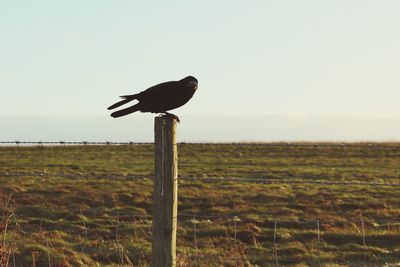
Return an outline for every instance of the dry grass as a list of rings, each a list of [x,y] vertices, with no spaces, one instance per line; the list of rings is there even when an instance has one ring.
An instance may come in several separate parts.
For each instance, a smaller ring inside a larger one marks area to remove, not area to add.
[[[2,237],[0,245],[0,266],[8,266],[12,250],[12,241],[7,240],[8,233],[8,229],[11,222],[11,220],[14,216],[14,210],[11,203],[11,194],[10,196],[6,196],[4,200],[3,211],[0,223],[0,234]]]

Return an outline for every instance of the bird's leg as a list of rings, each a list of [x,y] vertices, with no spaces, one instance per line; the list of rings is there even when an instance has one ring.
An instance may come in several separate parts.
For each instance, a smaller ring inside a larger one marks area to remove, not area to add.
[[[164,112],[164,114],[177,120],[178,123],[180,123],[180,121],[179,117],[173,114],[168,112]]]

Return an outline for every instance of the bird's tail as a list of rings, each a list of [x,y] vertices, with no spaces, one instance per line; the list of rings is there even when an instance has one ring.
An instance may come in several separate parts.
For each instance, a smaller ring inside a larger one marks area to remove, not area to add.
[[[139,104],[136,104],[136,105],[120,110],[112,113],[111,116],[114,118],[116,118],[129,114],[140,110],[140,108]]]
[[[124,99],[114,104],[107,108],[109,110],[116,108],[129,102],[135,99],[136,99],[137,95],[138,94],[133,94],[135,95],[127,95],[121,96],[119,97]]]

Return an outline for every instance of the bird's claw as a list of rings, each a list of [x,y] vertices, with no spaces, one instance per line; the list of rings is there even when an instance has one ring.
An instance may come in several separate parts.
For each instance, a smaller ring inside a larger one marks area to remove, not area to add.
[[[171,113],[167,112],[164,113],[164,114],[172,118],[176,119],[177,122],[180,123],[180,121],[179,117]]]

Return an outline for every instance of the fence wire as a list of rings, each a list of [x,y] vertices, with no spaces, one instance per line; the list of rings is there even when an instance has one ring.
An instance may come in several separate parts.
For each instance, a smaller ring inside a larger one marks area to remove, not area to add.
[[[7,145],[140,145],[149,144],[153,144],[155,143],[145,142],[136,142],[130,141],[126,142],[104,141],[0,141],[0,144]]]
[[[186,222],[192,224],[197,224],[201,222],[211,223],[222,222],[228,223],[229,222],[242,222],[253,222],[256,220],[262,220],[262,223],[271,225],[273,227],[274,224],[291,224],[302,225],[307,228],[311,225],[316,229],[323,224],[331,224],[336,225],[351,224],[351,223],[368,226],[368,227],[377,228],[385,226],[396,226],[400,227],[400,216],[394,216],[389,219],[380,219],[356,216],[354,217],[343,217],[340,219],[333,220],[319,219],[275,219],[270,216],[272,215],[254,214],[246,214],[238,213],[233,215],[223,214],[206,214],[195,211],[187,211],[183,212],[179,212],[177,216],[180,222]],[[76,209],[69,208],[68,211],[71,214],[75,214],[81,216],[99,216],[103,214],[106,214],[112,218],[130,219],[135,219],[139,218],[150,221],[152,220],[152,214],[124,211],[98,211],[91,209],[76,208]],[[50,212],[47,207],[43,206],[43,216],[46,212]],[[13,216],[19,217],[18,213]]]
[[[177,143],[180,145],[190,144],[209,145],[223,145],[246,146],[278,147],[286,147],[293,148],[297,147],[328,148],[367,148],[396,149],[400,149],[400,143],[396,142],[390,143],[377,143],[379,142],[366,143],[362,142],[358,143],[344,143],[328,142],[324,143],[294,142],[190,142],[182,141]],[[0,141],[0,145],[47,145],[58,145],[62,146],[65,145],[154,145],[154,142],[147,142],[125,141],[61,141],[22,141],[16,140],[14,141]]]
[[[264,184],[273,184],[296,185],[306,185],[308,184],[326,186],[365,186],[388,187],[400,187],[400,183],[373,182],[353,181],[324,181],[323,179],[315,177],[306,180],[301,178],[289,178],[285,179],[271,178],[246,178],[224,177],[214,177],[200,178],[184,176],[179,176],[178,179],[182,182],[192,182],[215,183],[224,183],[228,182]],[[152,180],[153,178],[147,175],[129,175],[107,174],[93,174],[89,175],[81,174],[70,174],[58,173],[54,174],[50,173],[25,173],[18,172],[12,173],[6,172],[8,173],[0,173],[0,177],[55,177],[73,179],[105,179],[140,180]],[[396,179],[400,180],[400,176]]]

